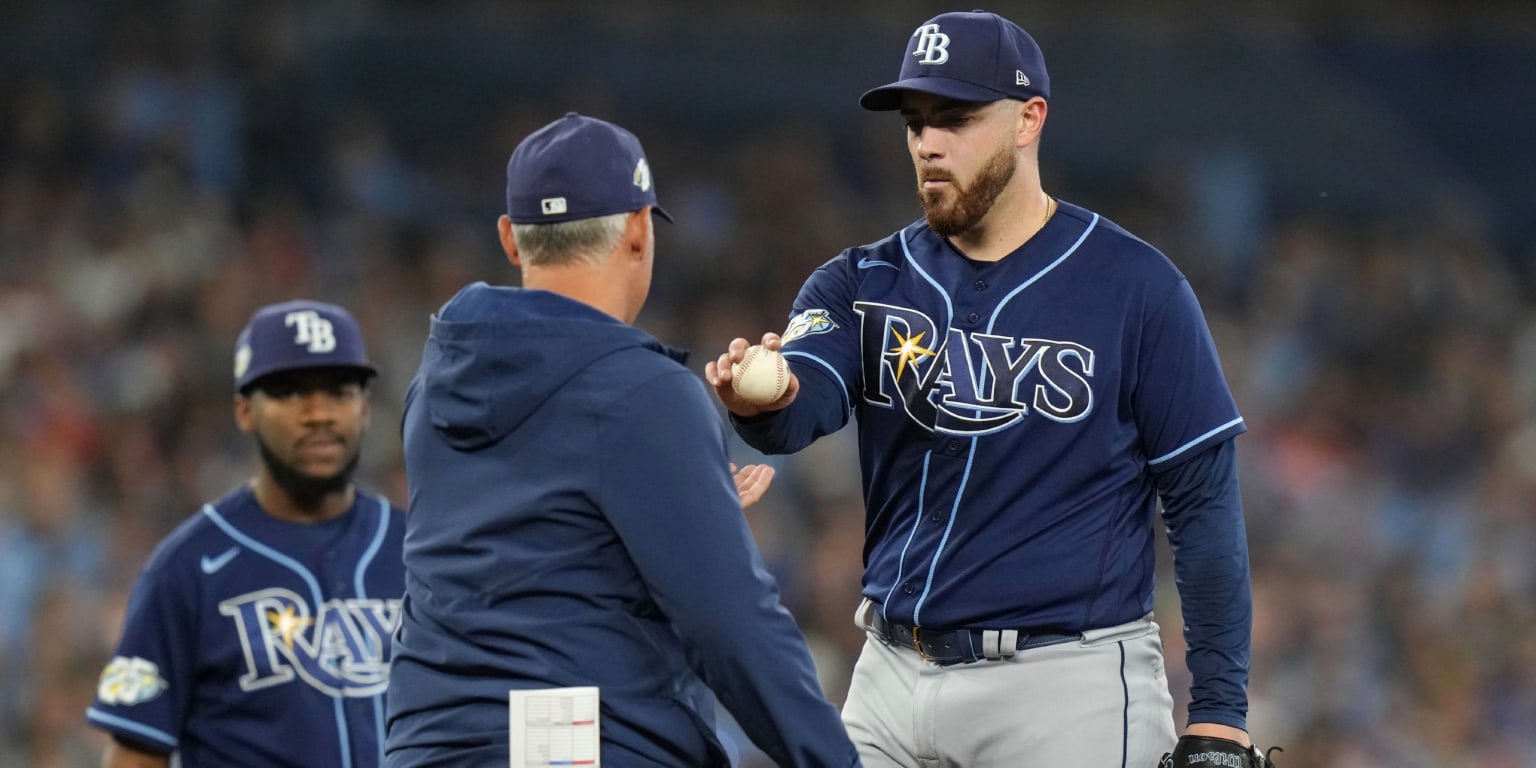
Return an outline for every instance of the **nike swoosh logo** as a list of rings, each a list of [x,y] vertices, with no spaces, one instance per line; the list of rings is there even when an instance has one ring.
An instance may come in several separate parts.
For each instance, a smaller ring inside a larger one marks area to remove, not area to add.
[[[878,266],[896,268],[896,265],[889,262],[878,260],[874,260],[867,257],[862,257],[856,264],[857,268],[862,269],[866,269]]]
[[[211,575],[220,570],[235,558],[242,551],[238,545],[212,558],[206,555],[201,558],[200,566],[204,574]]]

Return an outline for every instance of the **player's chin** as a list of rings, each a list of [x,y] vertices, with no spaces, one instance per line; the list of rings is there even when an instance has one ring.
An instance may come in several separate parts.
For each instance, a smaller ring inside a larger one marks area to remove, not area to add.
[[[334,483],[346,483],[357,464],[358,454],[354,451],[345,453],[316,456],[297,457],[289,463],[290,469],[305,481],[319,484]]]
[[[953,209],[926,209],[925,217],[930,229],[941,236],[948,237],[957,235],[967,230],[969,226],[963,217],[955,215]]]
[[[935,220],[946,221],[957,218],[959,214],[959,206],[955,196],[941,191],[933,191],[924,194],[921,201],[925,216],[931,221]]]
[[[348,472],[348,466],[331,463],[324,464],[308,464],[298,465],[294,467],[295,472],[302,480],[319,484],[333,483],[342,480]]]

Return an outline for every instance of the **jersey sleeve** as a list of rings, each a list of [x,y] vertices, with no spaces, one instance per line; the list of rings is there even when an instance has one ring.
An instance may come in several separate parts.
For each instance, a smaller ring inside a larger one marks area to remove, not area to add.
[[[819,438],[843,428],[852,415],[861,372],[860,318],[853,308],[853,273],[848,266],[857,250],[846,252],[814,271],[803,285],[795,301],[787,326],[782,334],[784,354],[801,386],[800,394],[789,408],[752,419],[731,418],[734,428],[749,445],[767,454],[793,453]]]
[[[780,601],[778,589],[750,535],[728,467],[724,429],[699,379],[682,371],[645,383],[627,401],[647,403],[646,408],[629,408],[611,435],[605,435],[600,503],[655,601],[690,647],[690,662],[754,742],[781,766],[844,766],[856,764],[856,753],[835,711],[823,695],[801,631]]]
[[[162,549],[150,562],[133,588],[128,604],[122,633],[114,653],[100,675],[95,700],[86,712],[88,723],[143,747],[168,753],[177,748],[195,677],[195,601],[188,591],[198,582],[184,575],[177,577],[173,553]]]
[[[1158,470],[1174,466],[1212,445],[1247,431],[1223,373],[1217,351],[1196,297],[1187,280],[1180,278],[1167,298],[1153,309],[1144,326],[1136,372],[1137,384],[1131,399],[1148,464]]]

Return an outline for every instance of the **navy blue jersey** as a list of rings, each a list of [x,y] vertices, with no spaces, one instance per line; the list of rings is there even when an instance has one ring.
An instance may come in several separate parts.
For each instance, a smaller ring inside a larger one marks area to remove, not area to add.
[[[86,714],[91,724],[151,749],[179,752],[183,767],[241,765],[374,767],[381,763],[384,705],[391,635],[397,623],[404,584],[402,557],[403,513],[382,497],[359,495],[349,512],[337,519],[315,524],[288,523],[266,514],[244,485],[185,521],[157,547],[132,592],[119,645],[100,680],[96,701]]]
[[[795,302],[783,349],[802,384],[801,398],[782,414],[735,422],[748,442],[769,453],[794,451],[857,416],[867,510],[864,591],[896,623],[939,627],[1088,629],[1117,625],[1146,615],[1153,608],[1155,489],[1151,471],[1172,466],[1245,430],[1194,293],[1184,277],[1163,254],[1097,214],[1064,202],[1047,226],[1004,260],[970,261],[919,221],[877,243],[847,250],[811,274]]]

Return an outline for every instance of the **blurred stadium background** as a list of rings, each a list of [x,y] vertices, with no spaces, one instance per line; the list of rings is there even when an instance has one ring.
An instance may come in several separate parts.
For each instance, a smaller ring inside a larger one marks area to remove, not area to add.
[[[844,247],[878,238],[919,215],[897,119],[858,110],[856,95],[895,73],[900,39],[944,6],[909,0],[632,3],[361,0],[8,0],[0,6],[0,766],[95,766],[102,741],[82,721],[133,579],[155,542],[202,502],[248,476],[251,452],[229,414],[232,339],[256,305],[300,296],[342,302],[360,316],[382,369],[363,478],[405,502],[397,432],[401,394],[415,367],[430,312],[466,280],[514,281],[493,239],[507,153],[525,133],[571,108],[623,123],[646,143],[662,200],[679,222],[658,230],[657,284],[641,326],[696,351],[695,369],[732,337],[779,329],[803,275]],[[1285,768],[1536,767],[1536,131],[1536,6],[1527,1],[1005,2],[987,5],[1030,28],[1045,49],[1055,91],[1042,156],[1048,190],[1107,214],[1171,255],[1198,289],[1251,431],[1239,440],[1253,557],[1256,611],[1251,728],[1262,743],[1285,745]],[[850,433],[785,460],[770,499],[751,511],[753,527],[815,649],[829,696],[838,701],[862,638],[849,622],[858,589],[861,513]],[[1159,598],[1174,691],[1184,692],[1177,599],[1165,558]]]

